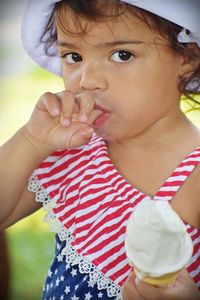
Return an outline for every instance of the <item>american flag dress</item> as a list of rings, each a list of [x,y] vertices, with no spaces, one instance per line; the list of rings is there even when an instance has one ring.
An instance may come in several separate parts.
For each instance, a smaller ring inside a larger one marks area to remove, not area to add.
[[[125,234],[127,222],[138,203],[146,199],[170,201],[200,161],[200,147],[196,149],[185,158],[177,167],[171,175],[164,183],[154,197],[150,197],[128,183],[115,168],[108,155],[106,144],[103,138],[94,135],[88,144],[75,149],[62,150],[54,153],[41,163],[32,175],[29,181],[29,190],[36,194],[36,201],[43,203],[46,212],[45,221],[50,224],[50,230],[56,233],[55,238],[56,242],[55,255],[49,270],[43,292],[43,299],[48,300],[58,299],[83,300],[96,300],[100,299],[107,300],[121,299],[121,288],[132,269],[128,262],[124,247]],[[196,284],[200,289],[200,230],[186,223],[186,228],[192,239],[194,247],[193,255],[187,269]]]

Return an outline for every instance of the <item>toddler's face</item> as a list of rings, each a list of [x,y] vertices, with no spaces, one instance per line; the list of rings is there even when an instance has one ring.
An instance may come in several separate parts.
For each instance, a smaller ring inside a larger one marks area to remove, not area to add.
[[[88,32],[84,35],[72,35],[63,30],[58,22],[57,25],[59,52],[61,56],[62,72],[66,89],[71,91],[76,94],[86,91],[90,91],[96,100],[97,104],[109,112],[97,125],[101,128],[99,130],[105,134],[107,138],[122,140],[139,134],[143,132],[148,128],[158,126],[164,122],[169,122],[179,110],[179,99],[180,95],[178,89],[179,76],[181,73],[182,57],[174,53],[168,45],[166,40],[158,33],[149,28],[148,25],[140,20],[128,11],[126,13],[109,21],[96,23],[88,22]],[[76,33],[78,29],[75,24],[70,11],[66,10],[62,22],[65,28]],[[85,19],[79,19],[83,27],[86,23]]]

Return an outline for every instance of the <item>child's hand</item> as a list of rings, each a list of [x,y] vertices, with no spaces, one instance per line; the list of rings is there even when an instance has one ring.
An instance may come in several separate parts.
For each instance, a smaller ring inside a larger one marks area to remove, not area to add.
[[[129,276],[127,280],[124,284],[122,288],[122,294],[123,300],[145,300],[145,299],[137,290],[135,280],[136,282],[136,276],[134,272],[132,272]],[[152,298],[151,300],[153,300]]]
[[[134,271],[128,279],[123,288],[123,293],[124,295],[123,300],[143,300],[141,299],[150,300],[200,300],[200,293],[198,289],[195,285],[193,281],[190,277],[186,270],[180,271],[180,273],[174,285],[175,286],[165,288],[161,287],[154,286],[135,279]],[[141,298],[134,298],[137,291]]]
[[[91,93],[86,92],[75,96],[70,91],[65,91],[56,94],[48,93],[42,95],[35,107],[30,119],[25,127],[25,133],[34,145],[35,147],[39,147],[43,146],[50,151],[65,149],[69,147],[77,147],[88,142],[90,140],[93,130],[88,124],[90,124],[94,121],[98,114],[93,108],[94,106],[94,99]]]

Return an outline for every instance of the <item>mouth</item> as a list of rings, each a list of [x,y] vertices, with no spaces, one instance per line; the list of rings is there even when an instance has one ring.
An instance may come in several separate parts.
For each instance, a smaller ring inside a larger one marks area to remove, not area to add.
[[[111,113],[107,110],[99,105],[95,104],[94,107],[94,111],[96,111],[98,113],[96,118],[95,119],[92,124],[97,128],[100,128],[101,127],[107,122],[109,118]]]

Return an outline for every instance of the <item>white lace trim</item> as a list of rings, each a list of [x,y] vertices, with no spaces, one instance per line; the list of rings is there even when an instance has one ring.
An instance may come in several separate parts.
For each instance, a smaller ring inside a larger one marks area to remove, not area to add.
[[[87,258],[83,257],[75,250],[71,244],[73,237],[69,231],[64,227],[62,225],[53,212],[53,208],[55,204],[55,200],[52,200],[45,190],[40,184],[36,176],[32,175],[29,180],[28,190],[35,193],[36,197],[35,198],[37,202],[43,203],[44,210],[47,212],[44,219],[44,222],[49,223],[49,230],[53,232],[57,233],[61,241],[66,241],[66,247],[62,250],[61,255],[65,255],[67,263],[71,266],[78,265],[80,274],[89,274],[89,286],[93,287],[96,283],[98,288],[100,290],[106,289],[108,297],[116,297],[115,300],[122,300],[121,290],[119,286],[104,275],[99,271],[97,267],[92,264]]]

